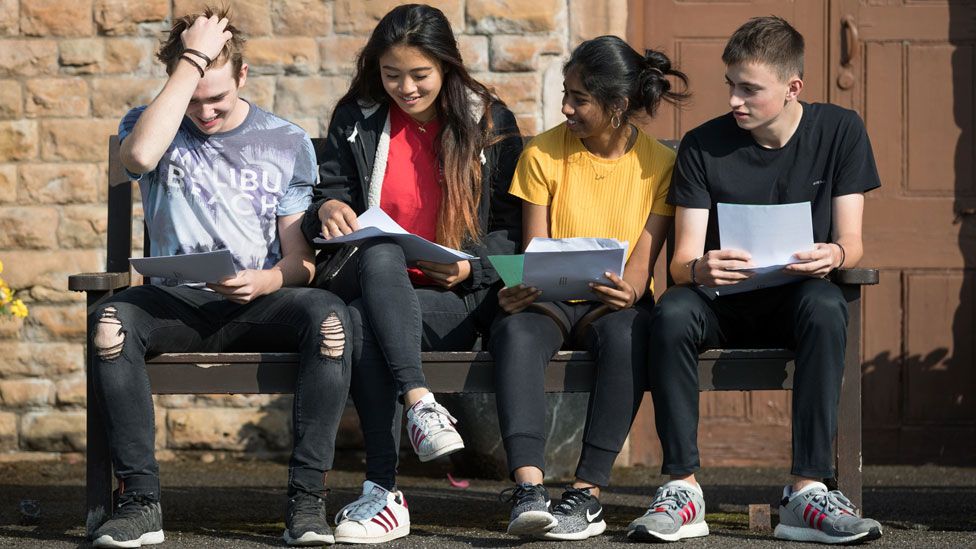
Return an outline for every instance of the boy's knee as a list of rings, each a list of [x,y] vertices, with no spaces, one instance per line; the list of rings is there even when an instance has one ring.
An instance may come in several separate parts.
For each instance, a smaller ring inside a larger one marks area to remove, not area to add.
[[[98,313],[93,341],[98,357],[104,360],[112,360],[121,356],[126,336],[122,322],[118,317],[118,309],[114,306],[107,306]]]
[[[336,312],[332,312],[323,320],[320,326],[320,333],[322,337],[320,347],[320,353],[324,356],[330,358],[342,358],[345,352],[346,340],[345,328],[342,321]]]

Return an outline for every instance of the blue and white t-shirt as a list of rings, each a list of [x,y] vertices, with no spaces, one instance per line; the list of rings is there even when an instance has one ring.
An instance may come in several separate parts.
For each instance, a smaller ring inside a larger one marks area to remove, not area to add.
[[[238,269],[266,269],[275,265],[282,257],[277,230],[277,218],[302,212],[309,206],[317,172],[314,150],[309,136],[299,127],[251,104],[244,122],[233,130],[209,136],[198,130],[189,118],[184,119],[173,141],[154,170],[144,174],[128,174],[139,181],[145,218],[150,236],[150,256],[162,256],[229,249]],[[145,107],[138,107],[128,112],[120,122],[119,136],[122,141],[131,132]],[[180,281],[153,279],[154,284],[175,285]]]

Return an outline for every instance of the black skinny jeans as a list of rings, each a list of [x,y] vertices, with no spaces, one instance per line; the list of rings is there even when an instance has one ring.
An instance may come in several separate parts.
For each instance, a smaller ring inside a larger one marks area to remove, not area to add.
[[[655,305],[649,295],[634,307],[606,314],[590,324],[583,334],[584,346],[596,359],[596,378],[590,394],[583,434],[583,447],[575,477],[598,486],[608,486],[612,466],[628,434],[641,402],[646,385],[647,343],[645,338],[649,309]],[[510,473],[523,466],[534,466],[545,472],[545,434],[546,402],[544,390],[544,370],[552,357],[566,342],[563,330],[552,317],[531,309],[499,318],[492,329],[489,347],[494,359],[494,377],[499,421]],[[598,302],[553,303],[567,330],[571,330],[585,314],[598,307]]]
[[[183,286],[169,287],[142,285],[125,290],[98,307],[89,319],[93,374],[97,403],[105,419],[113,466],[126,492],[159,494],[159,467],[154,455],[154,411],[144,357],[163,352],[299,352],[300,360],[293,407],[294,446],[289,465],[288,494],[300,491],[324,495],[324,474],[332,467],[337,429],[348,394],[352,356],[351,323],[346,307],[335,295],[319,289],[285,288],[240,306],[213,292]],[[107,346],[121,338],[121,348]]]
[[[662,474],[686,476],[701,468],[697,443],[699,408],[698,354],[703,349],[742,345],[786,346],[796,353],[792,405],[792,475],[828,479],[834,476],[832,444],[837,426],[837,410],[843,373],[848,317],[847,304],[839,287],[824,279],[809,279],[793,284],[711,299],[689,285],[675,286],[664,293],[650,316],[650,375],[657,431],[663,448]]]
[[[496,289],[469,292],[447,290],[437,286],[414,287],[409,279],[406,262],[401,247],[387,240],[374,238],[361,247],[328,286],[350,304],[353,321],[354,350],[351,392],[360,420],[366,451],[366,478],[389,490],[395,486],[402,412],[402,395],[410,389],[427,386],[422,370],[421,351],[468,351],[473,349],[481,334],[486,333],[497,310]]]

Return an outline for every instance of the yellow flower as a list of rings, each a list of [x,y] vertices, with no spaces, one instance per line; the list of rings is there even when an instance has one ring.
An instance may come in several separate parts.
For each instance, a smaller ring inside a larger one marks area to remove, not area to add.
[[[0,273],[2,273],[3,269],[3,264],[1,260],[0,262]]]
[[[28,309],[21,300],[17,299],[10,305],[10,309],[13,315],[17,317],[23,318],[28,315]]]
[[[0,305],[5,305],[11,301],[12,297],[12,293],[8,287],[3,283],[2,279],[0,279]]]

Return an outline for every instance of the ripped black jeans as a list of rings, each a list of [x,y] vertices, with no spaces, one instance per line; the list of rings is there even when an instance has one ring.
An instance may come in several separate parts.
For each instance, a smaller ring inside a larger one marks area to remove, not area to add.
[[[308,288],[285,288],[243,305],[231,302],[214,292],[184,286],[172,287],[143,285],[125,290],[97,307],[89,320],[90,346],[97,405],[104,416],[114,470],[126,492],[159,495],[159,469],[154,450],[155,426],[153,405],[144,357],[164,352],[299,352],[300,360],[293,409],[294,446],[289,465],[288,494],[300,491],[324,495],[324,474],[332,467],[336,434],[349,389],[351,367],[351,324],[346,306],[331,292]]]

